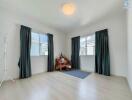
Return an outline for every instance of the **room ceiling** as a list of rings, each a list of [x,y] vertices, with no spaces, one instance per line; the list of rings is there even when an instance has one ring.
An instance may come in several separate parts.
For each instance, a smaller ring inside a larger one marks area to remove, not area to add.
[[[111,14],[117,13],[121,11],[123,8],[122,9],[123,4],[122,1],[124,0],[0,0],[0,6],[5,8],[11,11],[13,11],[17,13],[20,13],[26,16],[30,16],[40,21],[40,22],[57,30],[64,33],[68,33],[73,31],[79,28],[84,27],[102,18],[110,15]],[[67,16],[62,13],[62,11],[61,7],[64,3],[68,3],[66,2],[71,2],[75,4],[76,6],[76,12],[71,16]]]

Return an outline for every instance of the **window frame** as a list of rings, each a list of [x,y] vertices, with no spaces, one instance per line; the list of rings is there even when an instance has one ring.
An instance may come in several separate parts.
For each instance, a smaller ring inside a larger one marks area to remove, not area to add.
[[[85,52],[85,54],[83,55],[80,54],[80,56],[86,56],[87,54],[87,48],[86,50],[87,46],[86,47],[87,43],[87,41],[86,37],[88,36],[84,36],[80,37],[80,40],[81,40],[82,37],[83,38],[85,38],[85,45],[86,46],[82,47],[82,48],[86,49],[84,50]],[[81,41],[80,41],[80,49],[81,49],[81,45]]]
[[[30,51],[30,56],[33,57],[48,56],[49,55],[44,55],[40,54],[41,50],[40,49],[41,45],[40,40],[40,35],[46,35],[47,37],[47,33],[40,32],[32,31],[31,32],[31,36],[33,32],[34,33],[35,33],[39,35],[39,44],[38,42],[39,46],[39,55],[31,55],[31,53]],[[32,35],[31,37],[31,46],[32,44]],[[47,41],[47,49],[48,47],[48,39]],[[32,50],[32,45],[31,48]]]
[[[95,56],[95,45],[94,48],[94,52],[93,50],[94,54],[92,55],[88,55],[87,53],[87,49],[88,45],[87,47],[88,42],[87,37],[91,36],[95,36],[95,33],[87,35],[84,36],[81,36],[80,39],[81,40],[81,38],[85,38],[85,43],[86,41],[85,46],[85,55],[81,55],[81,53],[78,54],[81,56]],[[80,50],[81,48],[81,41],[80,42]],[[91,47],[93,47],[92,45]]]

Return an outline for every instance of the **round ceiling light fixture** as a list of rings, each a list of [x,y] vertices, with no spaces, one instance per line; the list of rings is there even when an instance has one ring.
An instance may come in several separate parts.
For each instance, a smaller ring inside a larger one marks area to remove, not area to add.
[[[62,11],[64,14],[65,15],[69,16],[74,14],[76,10],[76,6],[72,3],[66,3],[62,5]]]

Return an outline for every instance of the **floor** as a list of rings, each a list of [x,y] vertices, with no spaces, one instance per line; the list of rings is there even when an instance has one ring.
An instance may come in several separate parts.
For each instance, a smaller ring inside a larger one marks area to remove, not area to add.
[[[21,80],[17,80],[13,82],[11,81],[6,82],[4,83],[2,88],[0,88],[0,100],[132,100],[132,92],[131,94],[129,87],[128,89],[128,84],[125,78],[119,77],[112,77],[104,76],[92,73],[88,77],[84,79],[80,79],[60,72],[52,72],[50,73],[45,73],[33,76],[32,78],[25,79]]]

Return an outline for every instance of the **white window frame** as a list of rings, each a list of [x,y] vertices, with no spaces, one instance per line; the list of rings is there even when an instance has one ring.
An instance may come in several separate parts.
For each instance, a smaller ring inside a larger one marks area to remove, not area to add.
[[[80,52],[80,56],[95,56],[95,55],[95,51],[94,52],[93,50],[94,54],[92,55],[88,55],[87,53],[87,49],[88,45],[87,47],[88,40],[87,42],[87,37],[94,35],[96,34],[89,34],[91,35],[86,35],[79,38],[86,38],[85,39],[85,43],[86,41],[85,46],[85,55],[81,55],[81,54]],[[94,45],[94,51],[95,50],[95,46]],[[81,44],[80,45],[80,50],[81,48]],[[81,43],[81,41],[79,42]],[[82,39],[80,39],[80,40],[81,40]]]
[[[40,35],[39,37],[39,55],[32,55],[30,54],[31,57],[36,57],[43,56],[47,56],[49,55],[44,55],[40,54],[40,49],[41,45],[40,40]],[[32,31],[31,34],[33,33],[37,33],[38,35],[42,34],[41,35],[48,35],[46,33],[42,33],[34,31]],[[31,45],[32,43],[32,37],[31,39]],[[48,45],[47,43],[47,47],[48,49]],[[48,41],[47,42],[48,44]],[[32,49],[32,48],[31,47],[31,49]]]

